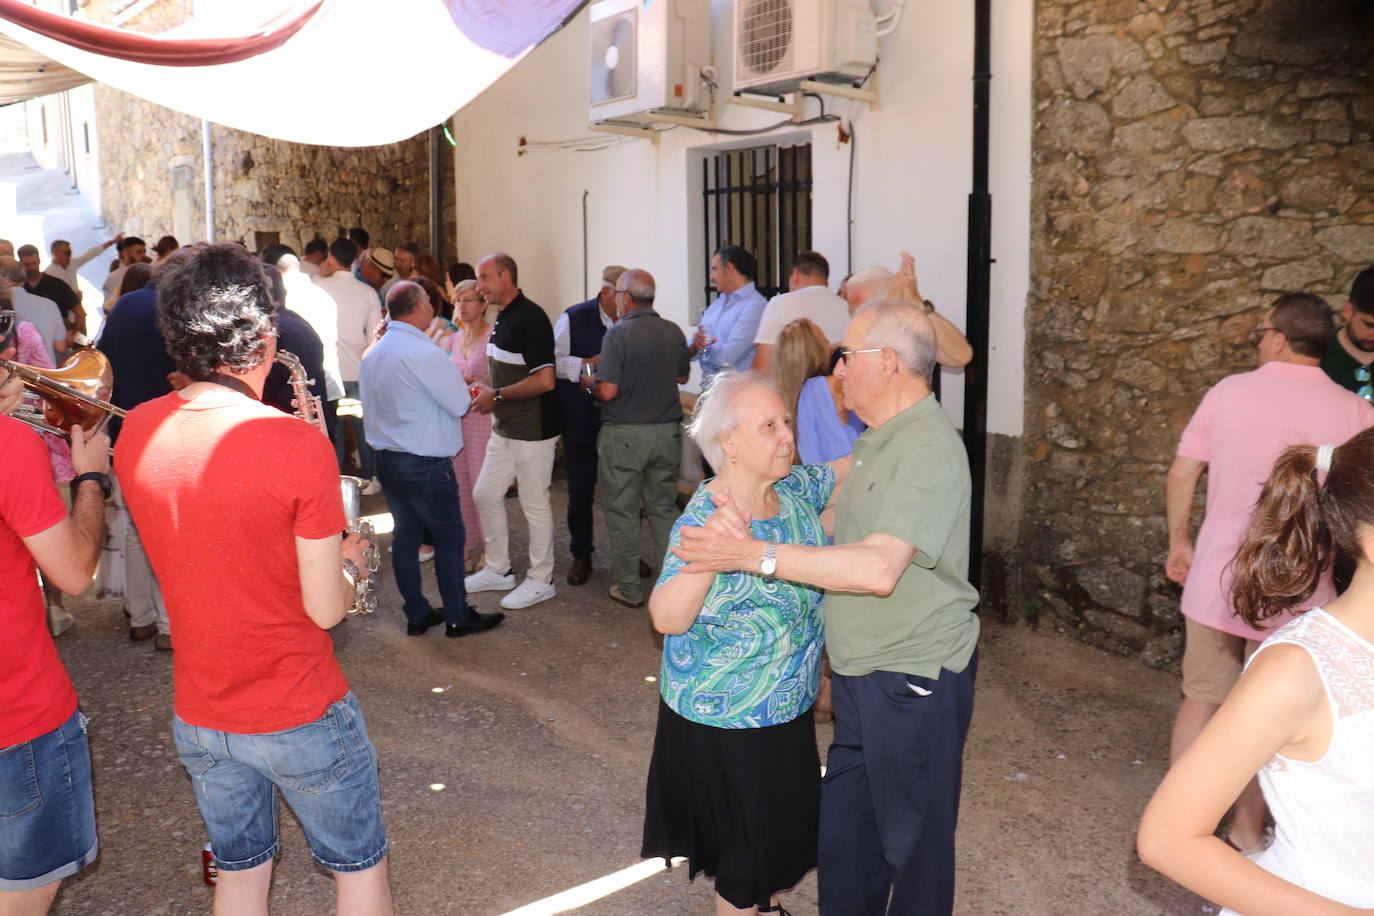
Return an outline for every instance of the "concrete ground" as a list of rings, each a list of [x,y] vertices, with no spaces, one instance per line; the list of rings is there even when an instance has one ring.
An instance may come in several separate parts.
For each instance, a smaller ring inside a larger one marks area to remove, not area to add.
[[[644,613],[607,600],[604,567],[582,588],[564,585],[566,544],[559,544],[558,597],[510,616],[494,632],[452,641],[436,630],[419,639],[406,636],[392,577],[383,577],[379,613],[349,619],[334,631],[337,654],[364,710],[379,757],[397,908],[402,914],[706,914],[712,910],[709,883],[688,884],[684,870],[642,870],[648,877],[581,905],[555,896],[639,864],[643,782],[651,748],[657,697],[658,650]],[[1137,817],[1167,765],[1167,733],[1177,694],[1175,678],[1060,637],[989,621],[985,626],[976,711],[969,740],[961,822],[958,912],[968,914],[1201,913],[1201,902],[1137,863],[1131,845]],[[200,883],[201,822],[168,730],[172,705],[171,657],[128,639],[121,603],[83,598],[69,602],[81,622],[57,642],[89,716],[101,851],[100,862],[66,884],[53,911],[60,914],[173,914],[209,912],[210,891]],[[327,912],[331,882],[310,860],[302,835],[286,814],[272,902],[277,915]],[[784,900],[797,915],[816,912],[814,874]],[[523,568],[523,526],[516,501],[510,499],[517,563]],[[384,498],[376,495],[364,504],[386,526]],[[563,482],[555,478],[555,512],[563,517]],[[495,609],[493,594],[475,598],[481,610]],[[817,741],[826,746],[831,726],[821,725]],[[598,538],[599,558],[608,554],[603,531]]]
[[[459,640],[406,637],[392,578],[383,577],[379,613],[348,620],[334,631],[338,656],[365,712],[379,755],[397,910],[401,914],[656,914],[664,916],[711,913],[712,894],[705,879],[689,885],[683,868],[666,872],[638,859],[643,787],[657,703],[658,651],[645,614],[609,602],[604,567],[579,589],[565,586],[566,544],[559,544],[558,598],[516,613],[497,631]],[[1127,915],[1203,913],[1203,902],[1138,864],[1131,845],[1137,818],[1167,764],[1167,733],[1177,697],[1176,678],[1060,637],[987,621],[982,645],[977,705],[969,741],[961,823],[958,913],[981,916],[1099,912]],[[211,892],[200,881],[201,822],[171,739],[171,657],[129,640],[120,602],[69,599],[80,624],[57,642],[89,716],[101,854],[97,864],[64,884],[54,913],[115,915],[209,913]],[[38,169],[14,133],[13,110],[0,120],[0,236],[41,245],[64,236],[78,249],[111,235],[60,174]],[[330,878],[313,866],[300,831],[286,812],[272,900],[273,912],[285,916],[330,911]],[[817,911],[814,874],[783,899],[797,916]],[[514,557],[523,554],[523,524],[513,500]],[[555,480],[555,512],[563,517],[563,483]],[[365,511],[384,515],[384,499],[367,498]],[[494,596],[481,595],[479,608],[495,609]],[[831,727],[822,725],[817,739],[824,750]],[[82,271],[98,283],[103,264]],[[603,529],[598,540],[602,565],[607,552]]]

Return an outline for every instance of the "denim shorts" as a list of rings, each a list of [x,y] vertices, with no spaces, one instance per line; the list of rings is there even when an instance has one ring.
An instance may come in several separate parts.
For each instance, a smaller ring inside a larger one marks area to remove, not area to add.
[[[173,731],[180,759],[191,776],[197,803],[208,832],[216,865],[223,870],[246,870],[273,859],[279,848],[277,789],[300,821],[316,862],[333,872],[360,871],[377,865],[388,853],[382,820],[376,759],[357,700],[351,692],[330,706],[321,718],[288,730],[257,734],[238,734],[190,725],[174,714]]]
[[[98,853],[85,716],[78,710],[62,726],[27,742],[0,749],[0,892],[22,891],[45,886],[75,873],[94,861]]]

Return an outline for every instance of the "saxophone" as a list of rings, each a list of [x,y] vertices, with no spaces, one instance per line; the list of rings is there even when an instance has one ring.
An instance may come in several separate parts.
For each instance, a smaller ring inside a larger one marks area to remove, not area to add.
[[[380,555],[371,523],[361,519],[361,489],[366,483],[358,477],[340,475],[341,494],[347,523],[346,533],[356,533],[370,544],[364,554],[364,562],[371,575],[367,577],[355,576],[355,597],[348,614],[371,613],[376,610],[376,597],[373,591],[373,581],[380,567]],[[296,417],[313,425],[323,434],[328,435],[320,399],[311,392],[310,387],[313,380],[309,378],[299,358],[288,351],[277,350],[276,361],[288,368]]]

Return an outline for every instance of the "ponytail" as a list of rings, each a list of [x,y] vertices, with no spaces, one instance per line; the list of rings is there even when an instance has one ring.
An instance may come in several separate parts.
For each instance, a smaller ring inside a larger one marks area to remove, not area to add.
[[[1319,485],[1316,462],[1318,448],[1307,445],[1291,447],[1280,456],[1261,494],[1241,547],[1233,560],[1232,598],[1237,615],[1253,627],[1306,600],[1314,593],[1336,550],[1325,509],[1326,498]]]

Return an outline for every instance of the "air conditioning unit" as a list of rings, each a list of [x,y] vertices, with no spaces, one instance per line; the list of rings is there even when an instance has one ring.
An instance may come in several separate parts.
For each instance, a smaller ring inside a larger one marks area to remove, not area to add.
[[[703,91],[702,69],[710,66],[710,0],[599,0],[591,5],[589,35],[590,67],[589,119],[647,124],[653,120],[650,113],[658,109],[690,115],[706,111],[710,103]]]
[[[780,94],[795,91],[802,80],[814,80],[854,86],[868,76],[877,60],[876,20],[866,0],[736,0],[734,10],[735,44],[733,86],[736,91],[764,94]]]

